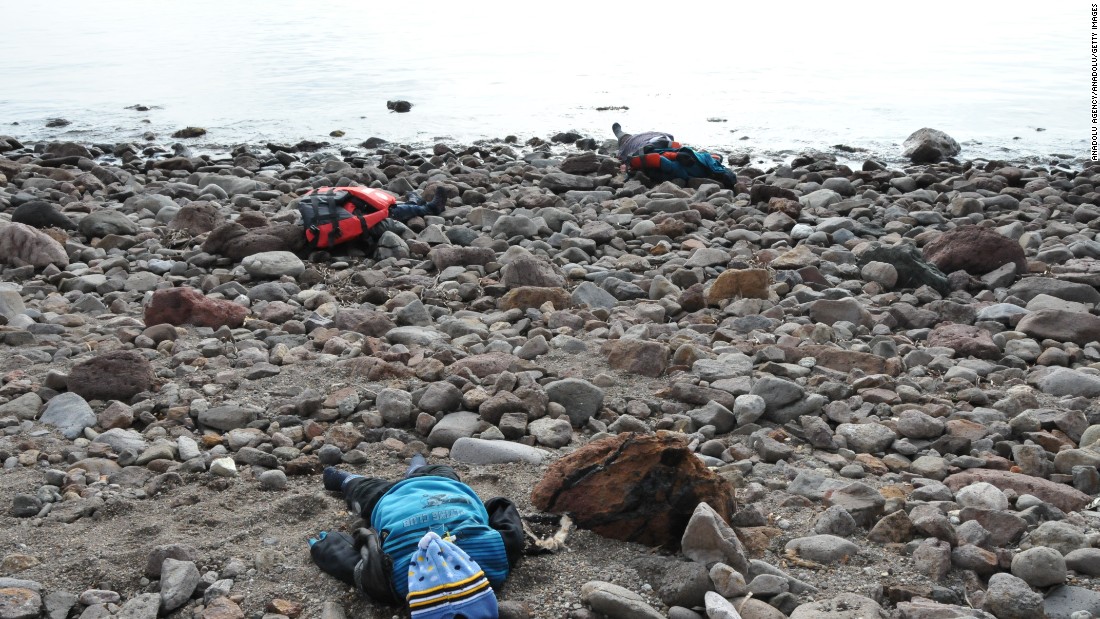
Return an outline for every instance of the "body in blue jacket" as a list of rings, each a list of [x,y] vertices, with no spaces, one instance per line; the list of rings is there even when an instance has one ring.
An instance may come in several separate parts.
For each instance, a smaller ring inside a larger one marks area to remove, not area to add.
[[[525,542],[518,510],[510,500],[500,497],[483,502],[469,486],[461,482],[457,472],[447,465],[425,465],[422,457],[417,456],[403,480],[395,481],[349,474],[330,467],[323,472],[326,489],[342,493],[349,509],[370,523],[370,531],[352,538],[344,534],[330,534],[315,543],[311,539],[311,555],[323,570],[353,585],[376,601],[391,603],[405,601],[408,591],[407,574],[410,560],[421,538],[430,530],[450,540],[464,551],[479,565],[494,588],[500,587],[522,554]],[[387,599],[378,582],[371,583],[371,574],[387,576],[390,594]],[[363,537],[377,535],[374,552]]]

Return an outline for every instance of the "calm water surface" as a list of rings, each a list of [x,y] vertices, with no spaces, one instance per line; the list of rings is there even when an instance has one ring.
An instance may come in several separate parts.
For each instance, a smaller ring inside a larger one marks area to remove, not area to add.
[[[371,135],[419,146],[439,138],[464,142],[513,134],[525,139],[571,129],[599,139],[611,137],[609,125],[618,119],[628,131],[662,129],[695,146],[762,155],[847,144],[890,159],[908,134],[924,125],[944,130],[963,144],[963,157],[1048,158],[1052,153],[1086,156],[1089,109],[1088,2],[1053,0],[1023,10],[1007,5],[962,2],[696,3],[680,14],[641,10],[621,2],[502,3],[485,1],[384,3],[335,0],[320,3],[285,0],[194,0],[167,3],[130,0],[55,0],[5,4],[6,36],[0,39],[0,131],[25,139],[137,140],[152,130],[167,144],[174,129],[194,124],[210,131],[193,145],[215,147],[245,142],[295,142],[303,138],[355,145]],[[401,98],[415,104],[411,114],[391,114],[384,102]],[[52,116],[73,121],[61,130],[44,127]],[[146,113],[126,109],[136,103],[154,107]],[[627,106],[627,110],[597,111],[604,106]],[[346,138],[328,138],[338,128]]]

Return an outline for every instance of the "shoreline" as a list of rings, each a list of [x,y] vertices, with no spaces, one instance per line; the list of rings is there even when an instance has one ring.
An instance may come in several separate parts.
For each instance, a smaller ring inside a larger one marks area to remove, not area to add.
[[[165,614],[178,619],[391,617],[402,612],[369,604],[312,565],[304,541],[319,531],[353,527],[336,496],[321,491],[320,466],[331,463],[362,474],[394,477],[414,452],[457,467],[479,494],[511,496],[525,516],[538,515],[529,493],[550,465],[601,436],[671,431],[737,492],[741,571],[715,571],[684,556],[577,530],[562,553],[524,558],[500,594],[512,618],[597,617],[699,619],[718,592],[750,619],[815,616],[815,605],[859,607],[864,616],[895,619],[925,616],[1064,617],[1100,603],[1100,406],[1100,163],[1067,170],[974,159],[923,165],[843,165],[824,155],[797,156],[777,167],[743,165],[733,191],[705,181],[646,185],[622,175],[604,140],[578,150],[577,137],[544,149],[534,144],[437,144],[410,151],[389,143],[338,154],[243,145],[222,156],[110,145],[110,159],[83,143],[46,143],[0,153],[0,548],[0,590],[16,589],[37,614],[156,619],[161,598],[180,602]],[[396,194],[448,192],[447,210],[388,232],[373,255],[355,247],[320,253],[302,246],[293,200],[310,188],[348,182],[380,187]],[[150,313],[151,300],[179,288],[193,288],[204,320]],[[161,579],[154,549],[170,543],[199,579]],[[581,396],[560,399],[552,385],[569,378],[585,385]],[[594,599],[581,588],[595,581],[622,586]],[[541,461],[489,464],[519,450]],[[478,439],[474,453],[452,450],[458,438]]]

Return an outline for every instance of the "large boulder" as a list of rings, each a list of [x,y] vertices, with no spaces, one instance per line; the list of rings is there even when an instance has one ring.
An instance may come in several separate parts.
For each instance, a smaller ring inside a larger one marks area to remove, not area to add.
[[[953,157],[959,154],[961,150],[958,142],[942,131],[929,128],[922,128],[911,134],[902,145],[903,149],[902,156],[908,158],[915,163],[935,163],[947,157]]]
[[[1027,262],[1022,246],[1017,242],[990,229],[976,226],[964,226],[945,232],[926,244],[922,251],[924,258],[945,273],[963,270],[972,275],[979,276],[993,271],[1006,264],[1014,264],[1017,274],[1027,273]]]
[[[134,235],[140,231],[140,227],[132,220],[120,211],[111,209],[100,209],[83,218],[78,225],[79,232],[88,238],[100,238],[110,235]]]
[[[67,378],[68,390],[88,400],[116,400],[127,401],[138,393],[149,390],[153,387],[155,375],[152,365],[146,357],[133,350],[117,350],[100,355],[73,366]]]
[[[247,308],[229,301],[208,298],[194,288],[181,287],[155,291],[149,303],[144,310],[144,317],[147,327],[159,324],[183,325],[187,324],[215,328],[226,326],[233,328],[240,327],[248,313]]]
[[[212,231],[202,245],[202,250],[214,254],[220,254],[235,260],[240,260],[248,256],[264,252],[283,251],[295,252],[303,248],[305,243],[303,228],[292,224],[277,224],[253,228],[247,228],[235,221],[221,225]]]
[[[0,261],[17,267],[29,265],[39,269],[52,264],[64,269],[69,263],[69,259],[62,244],[47,234],[28,225],[20,223],[5,223],[0,220]]]
[[[578,526],[610,538],[675,549],[679,547],[687,524],[699,503],[706,502],[726,522],[735,509],[733,489],[727,481],[712,472],[693,454],[683,436],[662,432],[655,435],[624,434],[595,441],[554,462],[532,492],[532,502],[542,511],[571,513]]]

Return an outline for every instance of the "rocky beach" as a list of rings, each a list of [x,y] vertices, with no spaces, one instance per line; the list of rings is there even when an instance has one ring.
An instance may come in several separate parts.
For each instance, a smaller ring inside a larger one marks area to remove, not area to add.
[[[614,141],[575,133],[412,148],[376,139],[337,150],[321,142],[241,145],[223,153],[194,153],[186,144],[34,142],[0,138],[0,619],[388,619],[408,612],[372,604],[312,565],[308,538],[356,526],[340,498],[320,485],[323,466],[396,479],[414,453],[455,467],[481,497],[510,496],[540,536],[552,532],[564,510],[579,524],[560,551],[524,557],[499,593],[503,618],[588,619],[1091,619],[1100,611],[1100,163],[1061,157],[1047,165],[959,157],[958,145],[931,132],[915,137],[904,159],[846,164],[853,152],[810,152],[775,167],[732,156],[733,190],[708,181],[649,183],[621,172]],[[369,251],[353,243],[323,252],[305,247],[296,200],[312,188],[349,185],[448,197],[445,212],[394,226]]]

